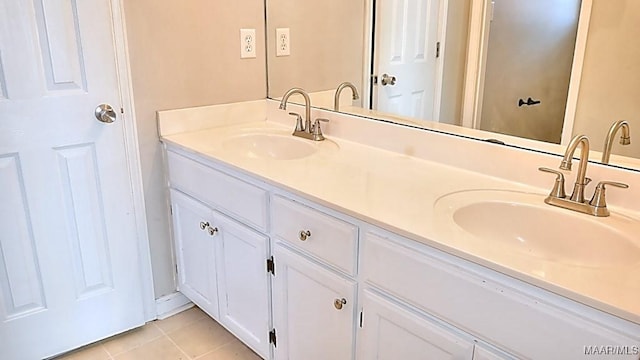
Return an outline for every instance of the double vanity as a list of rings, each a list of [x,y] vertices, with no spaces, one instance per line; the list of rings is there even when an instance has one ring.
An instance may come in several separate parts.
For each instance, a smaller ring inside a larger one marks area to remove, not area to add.
[[[295,131],[320,130],[278,108],[278,101],[261,101],[161,112],[158,116],[160,133],[165,149],[180,291],[265,359],[513,359],[640,358],[640,191],[640,174],[591,164],[588,175],[596,182],[607,180],[630,184],[632,188],[607,190],[609,216],[597,217],[545,203],[553,194],[554,181],[537,167],[558,169],[559,157],[319,110],[304,115],[329,119],[322,126],[324,141],[315,141],[291,134]],[[305,109],[291,104],[288,110],[300,114]],[[399,135],[406,139],[402,145],[390,140]],[[590,196],[595,187],[586,184]]]

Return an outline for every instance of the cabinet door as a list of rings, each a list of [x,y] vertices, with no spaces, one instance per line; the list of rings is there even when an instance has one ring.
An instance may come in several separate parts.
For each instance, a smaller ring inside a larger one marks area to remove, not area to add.
[[[355,314],[355,283],[300,255],[299,255],[279,244],[274,247],[275,275],[273,282],[274,322],[277,338],[275,353],[275,359],[286,359],[325,360],[329,359],[344,360],[353,358],[353,353]]]
[[[265,358],[269,358],[269,293],[268,289],[269,277],[266,267],[268,238],[255,232],[240,224],[222,215],[216,213],[214,217],[215,226],[218,230],[217,238],[218,266],[218,281],[220,320],[228,329],[255,351]]]
[[[362,326],[359,333],[357,359],[362,360],[374,359],[379,360],[413,360],[422,359],[427,360],[472,359],[474,342],[469,338],[451,328],[412,312],[367,290],[363,294],[362,307],[363,311]]]
[[[212,218],[212,210],[187,196],[175,190],[171,190],[173,225],[173,229],[178,269],[178,290],[202,309],[214,318],[218,319],[218,297],[216,271],[215,237],[210,235],[207,227]]]

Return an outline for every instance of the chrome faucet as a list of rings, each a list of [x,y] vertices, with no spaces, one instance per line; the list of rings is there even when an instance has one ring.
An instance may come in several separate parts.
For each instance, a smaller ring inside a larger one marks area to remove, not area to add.
[[[340,103],[340,97],[341,93],[344,89],[344,88],[348,87],[351,89],[352,93],[352,100],[357,100],[360,98],[359,95],[357,88],[352,83],[348,82],[342,82],[337,88],[334,97],[334,111],[339,111]]]
[[[586,175],[589,151],[589,139],[584,135],[577,135],[572,139],[567,148],[560,166],[560,170],[571,170],[573,156],[578,146],[581,146],[580,163],[574,186],[573,192],[569,198],[566,197],[564,186],[564,175],[562,172],[546,168],[539,168],[540,171],[556,174],[556,179],[552,190],[545,200],[547,204],[564,208],[600,217],[609,216],[610,213],[607,207],[605,194],[606,186],[609,185],[621,188],[628,188],[628,185],[622,183],[607,181],[603,181],[599,182],[593,195],[590,201],[585,201],[584,194],[585,187],[591,180]]]
[[[579,167],[573,192],[571,196],[570,200],[581,203],[584,202],[584,188],[591,180],[586,178],[586,173],[589,154],[589,139],[584,135],[578,135],[573,138],[567,147],[562,161],[560,167],[561,170],[571,170],[573,157],[578,145],[581,145],[580,162]]]
[[[618,131],[621,129],[622,133],[620,139],[620,144],[624,145],[628,145],[631,143],[630,136],[630,131],[628,122],[624,120],[620,120],[613,123],[609,130],[607,137],[606,136],[602,157],[602,164],[608,164],[609,162],[614,139]]]
[[[292,135],[316,141],[321,141],[325,139],[321,131],[320,122],[327,122],[330,120],[317,118],[312,126],[311,113],[311,102],[307,93],[302,88],[290,88],[284,95],[281,101],[279,108],[283,110],[286,110],[289,97],[295,93],[302,95],[305,100],[305,116],[304,123],[301,115],[291,112],[290,115],[296,116],[296,126]]]
[[[287,103],[290,96],[296,93],[302,95],[305,101],[305,121],[304,126],[301,120],[298,121],[296,127],[295,132],[301,132],[310,131],[311,125],[311,102],[309,97],[305,90],[298,88],[291,88],[284,94],[279,107],[282,111],[287,109]]]

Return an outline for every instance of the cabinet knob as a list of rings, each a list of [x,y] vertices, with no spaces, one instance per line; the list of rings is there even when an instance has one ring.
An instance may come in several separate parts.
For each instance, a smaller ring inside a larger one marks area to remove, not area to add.
[[[214,227],[208,226],[208,228],[207,230],[209,235],[211,236],[215,236],[218,232],[219,231],[217,227]]]
[[[301,230],[299,233],[299,238],[301,241],[305,241],[311,236],[311,232],[308,230]]]
[[[348,301],[344,298],[340,299],[335,299],[334,303],[334,307],[338,310],[341,310],[343,307],[347,302]]]
[[[210,225],[209,222],[200,222],[200,228],[201,230],[205,230]]]

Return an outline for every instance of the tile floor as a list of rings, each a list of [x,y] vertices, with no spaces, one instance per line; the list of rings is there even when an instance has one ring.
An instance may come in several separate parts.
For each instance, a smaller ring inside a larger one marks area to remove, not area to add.
[[[140,328],[124,333],[55,358],[55,360],[194,360],[258,360],[262,359],[243,344],[216,322],[198,308],[194,307],[166,319],[151,322]]]

